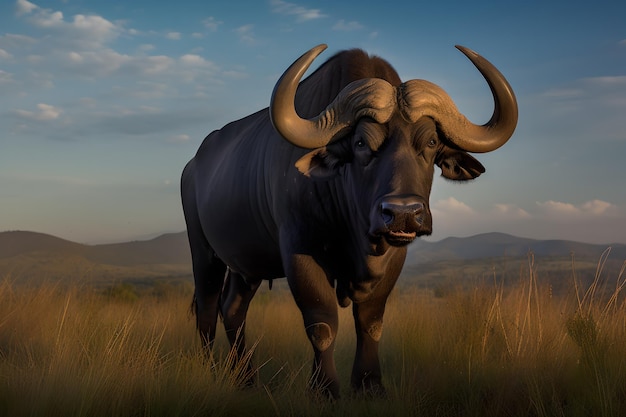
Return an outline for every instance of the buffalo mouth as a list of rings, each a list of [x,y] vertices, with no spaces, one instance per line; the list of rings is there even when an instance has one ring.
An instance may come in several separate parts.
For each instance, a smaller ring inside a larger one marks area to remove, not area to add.
[[[395,231],[388,230],[384,235],[385,240],[391,245],[400,247],[405,246],[413,242],[417,236],[417,232]]]

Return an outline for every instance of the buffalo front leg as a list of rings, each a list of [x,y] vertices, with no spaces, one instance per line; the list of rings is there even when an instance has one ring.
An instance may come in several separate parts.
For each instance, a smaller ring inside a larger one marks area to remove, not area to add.
[[[357,341],[356,352],[351,378],[351,385],[353,390],[376,396],[380,396],[385,395],[385,390],[382,383],[382,379],[379,357],[379,342],[382,335],[383,321],[383,317],[385,306],[385,299],[376,299],[359,303],[354,303],[353,308]]]
[[[310,382],[310,388],[314,393],[331,398],[339,398],[339,383],[333,355],[338,326],[338,316],[335,292],[322,268],[308,255],[293,255],[290,259],[290,264],[286,267],[289,285],[297,305],[302,313],[306,332],[314,352],[313,372]]]
[[[253,386],[256,378],[255,372],[253,369],[250,356],[251,352],[247,351],[245,339],[245,323],[248,309],[251,301],[260,285],[260,281],[252,283],[248,283],[241,274],[229,270],[222,296],[222,315],[226,334],[231,346],[231,353],[233,357],[232,367],[238,378],[240,378],[245,386]]]
[[[385,272],[369,295],[360,301],[353,304],[353,311],[357,341],[356,351],[351,378],[351,385],[353,390],[376,396],[384,396],[386,392],[383,385],[379,357],[379,342],[382,336],[383,324],[383,317],[387,300],[399,276],[405,256],[406,251],[398,251],[391,255],[392,257],[387,260]]]

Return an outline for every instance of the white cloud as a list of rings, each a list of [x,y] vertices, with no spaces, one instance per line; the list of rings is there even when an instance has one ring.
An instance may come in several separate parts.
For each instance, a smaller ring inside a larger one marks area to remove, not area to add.
[[[318,9],[312,9],[303,7],[296,4],[287,2],[280,0],[271,0],[272,11],[275,13],[292,16],[295,16],[297,21],[304,21],[317,19],[327,17]]]
[[[552,88],[543,93],[543,96],[547,98],[562,99],[578,98],[584,94],[583,90],[579,88],[565,87],[560,87],[558,88]]]
[[[0,59],[8,60],[12,58],[12,55],[3,49],[0,48]]]
[[[0,36],[0,45],[4,48],[10,49],[21,48],[26,48],[36,43],[36,39],[29,36],[18,34],[12,34],[8,33]]]
[[[95,108],[97,105],[98,104],[96,100],[92,98],[88,97],[82,97],[84,98],[80,98],[79,101],[80,105],[84,107],[85,108]]]
[[[17,0],[16,5],[16,14],[19,16],[30,13],[34,10],[38,8],[36,5],[26,0]]]
[[[210,31],[212,32],[216,32],[221,24],[224,22],[216,20],[213,16],[210,16],[202,21],[203,25]]]
[[[182,34],[179,32],[169,32],[166,34],[166,38],[172,40],[179,40],[182,38]]]
[[[498,216],[507,218],[512,219],[527,219],[531,217],[531,216],[527,211],[512,204],[505,204],[499,203],[501,204],[495,204],[494,209],[494,213]]]
[[[155,77],[174,76],[183,81],[188,82],[202,77],[206,80],[218,73],[219,69],[215,64],[196,54],[186,54],[176,59],[165,55],[133,55],[121,54],[109,48],[105,48],[97,52],[93,51],[80,52],[70,51],[60,59],[56,59],[56,64],[62,68],[66,74],[78,75],[89,79],[108,76],[134,76]]]
[[[558,219],[565,220],[582,217],[588,218],[590,216],[603,216],[616,213],[618,210],[616,206],[608,202],[596,199],[578,205],[550,200],[545,202],[538,202],[536,203],[540,210],[546,215]]]
[[[186,54],[177,59],[164,55],[143,55],[135,56],[122,54],[110,49],[104,49],[98,52],[93,51],[83,52],[68,52],[64,59],[59,63],[67,71],[89,78],[117,75],[136,75],[149,76],[176,75],[187,81],[191,80],[200,75],[209,76],[217,72],[217,67],[211,62],[196,54]]]
[[[43,62],[44,58],[42,55],[35,54],[31,54],[26,57],[26,61],[30,63],[31,64],[38,64],[42,62]]]
[[[582,78],[574,81],[568,84],[551,88],[544,93],[542,97],[562,100],[560,101],[574,100],[578,101],[580,105],[586,108],[589,100],[596,100],[600,103],[605,100],[615,96],[621,97],[626,91],[626,75],[619,75],[615,76],[601,76]]]
[[[586,78],[585,80],[590,83],[594,85],[609,87],[618,86],[626,86],[626,75],[624,76],[603,76]]]
[[[170,69],[174,62],[172,58],[162,55],[157,55],[159,56],[154,56],[134,58],[131,61],[131,65],[137,69],[142,73],[149,75],[153,75],[155,74],[162,73]]]
[[[448,213],[469,214],[473,214],[476,212],[466,204],[458,200],[453,197],[448,198],[443,200],[439,200],[432,206],[433,210]]]
[[[134,76],[155,77],[174,76],[185,82],[195,81],[201,75],[205,80],[217,73],[217,66],[198,55],[190,54],[175,58],[164,55],[149,55],[154,48],[153,44],[143,44],[138,47],[136,54],[120,53],[109,45],[119,34],[124,33],[130,37],[130,31],[124,31],[123,23],[113,23],[102,16],[77,14],[71,18],[65,17],[62,12],[42,8],[24,0],[17,2],[18,12],[22,14],[25,22],[42,29],[42,37],[34,38],[21,35],[0,35],[0,59],[13,54],[16,61],[26,62],[38,68],[28,73],[21,73],[17,85],[27,86],[44,85],[41,81],[33,82],[35,71],[39,72],[40,79],[44,74],[50,75],[46,79],[76,78],[76,76],[92,79],[107,77]],[[237,31],[243,42],[255,44],[252,26],[244,26]],[[182,38],[181,33],[170,31],[166,36],[174,40]],[[4,73],[0,81],[6,83],[10,76]],[[159,32],[149,32],[149,36],[158,37]],[[222,23],[212,19],[213,24]]]
[[[0,84],[3,84],[14,82],[12,74],[2,70],[0,70]]]
[[[179,144],[182,138],[178,132],[191,128],[189,126],[200,124],[205,125],[207,120],[207,114],[203,111],[195,109],[186,108],[178,110],[174,110],[140,107],[136,108],[123,108],[101,113],[96,120],[88,126],[91,131],[110,133],[118,135],[145,136],[154,137],[154,135],[163,135],[168,134],[167,139],[177,138]]]
[[[257,43],[253,30],[255,25],[250,24],[248,25],[240,26],[233,31],[238,35],[241,42],[249,45],[253,45]]]
[[[537,202],[537,206],[544,210],[548,213],[561,214],[577,214],[581,211],[577,207],[570,203],[565,203],[551,200],[544,202]]]
[[[37,26],[45,28],[61,27],[64,23],[63,18],[63,13],[59,11],[53,12],[46,12],[39,8],[36,10],[41,10],[43,11],[33,18],[33,21]]]
[[[578,140],[582,146],[588,146],[596,141],[615,142],[626,140],[626,91],[626,75],[602,75],[598,76],[583,78],[552,87],[536,98],[536,103],[528,106],[545,109],[529,117],[534,120],[533,127],[539,135],[558,135],[562,138],[566,137],[570,140]],[[572,123],[578,120],[588,120],[588,123]]]
[[[346,21],[343,19],[341,19],[334,25],[332,29],[336,31],[354,31],[358,30],[363,29],[364,26],[358,22],[354,21]]]
[[[245,79],[250,77],[250,74],[243,71],[232,70],[228,71],[223,71],[222,74],[225,77],[232,79],[238,80]]]
[[[585,203],[581,206],[582,211],[587,213],[591,213],[595,215],[602,215],[607,213],[616,209],[616,206],[608,202],[597,200],[592,200]]]
[[[74,16],[72,25],[74,28],[84,33],[88,33],[102,39],[112,36],[117,29],[115,25],[109,21],[99,16],[93,15],[86,16],[81,14]]]
[[[180,57],[181,64],[182,63],[188,65],[194,66],[203,65],[207,63],[205,59],[198,55],[194,54],[187,54]]]
[[[76,14],[71,20],[66,20],[62,12],[42,8],[25,0],[18,0],[16,7],[18,16],[26,16],[27,20],[37,27],[51,31],[56,35],[54,41],[69,41],[73,43],[88,46],[99,45],[116,38],[123,31],[121,27],[102,17],[97,15],[90,15]]]
[[[43,103],[38,103],[37,106],[37,111],[30,111],[19,109],[14,111],[17,115],[23,118],[39,121],[49,121],[54,120],[59,118],[62,112],[60,108],[50,105]]]
[[[489,232],[502,232],[520,236],[544,239],[566,239],[586,242],[607,243],[614,241],[622,241],[625,231],[625,212],[622,208],[609,202],[597,199],[577,204],[552,200],[537,203],[526,209],[507,203],[498,203],[487,209],[475,209],[452,197],[432,203],[433,227],[433,235],[430,239],[438,240],[447,236],[467,236]]]
[[[130,65],[133,58],[128,55],[122,55],[113,50],[107,48],[96,51],[83,51],[81,52],[71,51],[67,53],[66,58],[59,63],[66,70],[87,77],[97,77],[111,74],[119,70],[125,65]]]

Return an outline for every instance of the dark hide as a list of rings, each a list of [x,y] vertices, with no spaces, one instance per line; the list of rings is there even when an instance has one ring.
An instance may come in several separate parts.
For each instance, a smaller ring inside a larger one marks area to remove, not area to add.
[[[400,273],[406,256],[406,246],[418,236],[430,234],[432,221],[428,202],[436,164],[444,176],[453,180],[469,180],[484,172],[483,166],[470,155],[451,146],[432,119],[425,117],[410,125],[397,113],[384,126],[366,118],[359,120],[345,137],[323,148],[308,150],[298,148],[285,141],[273,128],[266,108],[210,134],[185,168],[182,178],[182,198],[193,261],[197,324],[204,345],[209,349],[215,336],[216,321],[220,307],[228,337],[241,356],[245,353],[244,326],[248,306],[261,281],[286,276],[294,298],[302,313],[305,328],[315,353],[313,386],[336,398],[340,393],[333,355],[338,322],[337,302],[346,307],[352,301],[357,339],[357,347],[351,381],[353,389],[383,393],[378,351],[386,300]],[[348,83],[360,78],[379,77],[396,86],[402,83],[393,68],[383,60],[370,57],[358,49],[337,54],[301,83],[296,98],[296,108],[302,117],[313,117],[325,108]]]

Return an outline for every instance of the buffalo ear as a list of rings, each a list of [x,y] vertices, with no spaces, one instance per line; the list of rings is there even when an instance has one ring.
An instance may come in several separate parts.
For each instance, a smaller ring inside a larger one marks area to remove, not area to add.
[[[461,181],[470,180],[476,178],[480,175],[485,172],[484,166],[476,159],[466,152],[452,149],[446,149],[438,159],[436,163],[441,169],[444,177],[452,180]]]
[[[327,151],[326,147],[322,147],[314,150],[301,157],[295,164],[296,168],[303,174],[308,177],[315,179],[331,179],[339,173],[339,169],[342,164],[340,158]]]

